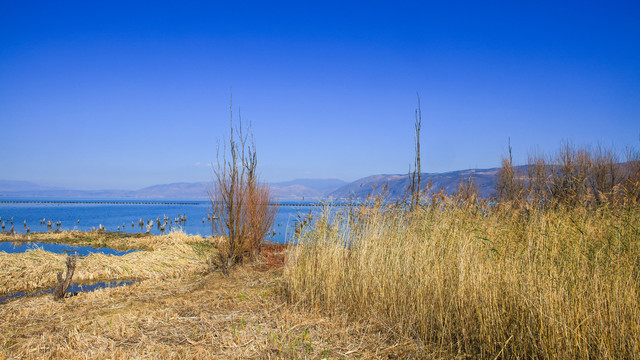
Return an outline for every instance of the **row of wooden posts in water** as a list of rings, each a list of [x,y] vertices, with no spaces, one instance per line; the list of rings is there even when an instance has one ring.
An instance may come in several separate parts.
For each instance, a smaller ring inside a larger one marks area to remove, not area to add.
[[[141,217],[138,224],[141,229],[146,226],[146,233],[149,234],[152,228],[154,223],[157,224],[157,227],[164,235],[167,224],[169,227],[169,232],[173,225],[186,223],[187,219],[186,213],[175,218],[171,218],[164,216],[161,220],[159,217],[154,221],[150,219],[144,221]],[[60,230],[62,225],[62,221],[47,220],[44,218],[39,221],[41,226],[47,226],[48,229],[52,230],[54,225],[56,226],[56,230]],[[11,223],[11,227],[7,233],[11,235],[15,234],[13,223],[13,217],[5,220]],[[24,228],[27,235],[30,235],[30,228],[27,224],[27,220],[24,220]],[[4,222],[0,216],[0,221],[2,229],[2,232],[5,232],[6,226],[5,221]],[[121,226],[116,227],[118,232],[125,230],[126,226],[124,222]],[[105,227],[101,224],[99,224],[97,231],[106,231]],[[209,213],[207,217],[210,222],[213,217]],[[135,222],[133,220],[130,227],[135,228]],[[95,226],[91,230],[96,231]],[[76,223],[80,224],[79,218]],[[205,223],[205,219],[203,218],[203,223]]]
[[[9,221],[11,225],[11,227],[8,232],[10,235],[14,234],[13,217],[9,218],[11,219],[6,219],[6,221]],[[0,216],[0,221],[2,229],[2,232],[5,232],[6,226],[5,221],[2,221],[2,219]],[[26,228],[28,232],[29,231],[28,227],[26,225],[26,220],[24,221],[25,227]]]
[[[157,228],[165,235],[165,228],[168,224],[170,232],[175,220],[175,224],[181,224],[186,223],[187,219],[186,214],[183,215],[179,215],[176,219],[171,219],[165,216],[163,217],[162,221],[157,217],[156,220]],[[151,220],[147,220],[146,233],[149,234],[153,226],[154,222]],[[138,224],[141,229],[144,225],[143,219],[140,219]],[[132,222],[132,229],[134,226],[134,222]],[[118,227],[118,232],[120,231],[120,227]],[[125,226],[123,223],[123,230]]]
[[[146,234],[150,234],[154,224],[165,235],[168,225],[168,230],[171,231],[173,225],[183,224],[187,222],[187,218],[186,214],[177,216],[177,218],[170,218],[165,215],[162,219],[158,217],[154,221],[150,219],[144,220],[141,217],[138,222],[138,225],[140,229],[146,228]],[[47,220],[45,217],[39,221],[41,226],[45,226],[50,230],[52,230],[54,225],[56,226],[56,230],[60,230],[62,225],[62,221]],[[295,224],[295,232],[298,233],[302,228],[311,218],[310,214],[308,218],[300,219]],[[202,223],[215,221],[218,218],[209,213],[206,219],[202,218]],[[15,234],[13,223],[13,218],[6,219],[6,221],[11,223],[11,227],[7,233],[11,235]],[[27,220],[24,220],[24,228],[27,235],[30,235],[30,228],[27,224]],[[117,226],[117,232],[124,231],[126,227],[125,222],[121,226]],[[6,227],[5,223],[0,216],[2,232],[5,232]],[[105,225],[99,224],[97,231],[98,231],[106,231]],[[131,221],[131,228],[135,228],[135,222]],[[96,231],[94,226],[91,231]],[[76,223],[80,224],[79,218]]]

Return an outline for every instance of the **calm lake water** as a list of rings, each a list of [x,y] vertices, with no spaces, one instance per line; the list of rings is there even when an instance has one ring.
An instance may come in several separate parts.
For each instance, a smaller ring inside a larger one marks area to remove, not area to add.
[[[210,204],[205,201],[141,201],[129,200],[115,201],[73,200],[12,199],[0,198],[0,222],[4,223],[6,233],[11,227],[11,219],[13,218],[14,232],[22,234],[26,233],[25,221],[31,232],[44,232],[56,230],[71,230],[88,231],[104,226],[106,231],[119,232],[134,233],[146,232],[146,222],[151,219],[154,223],[151,230],[151,234],[161,234],[160,229],[155,225],[158,217],[162,222],[165,216],[173,221],[172,230],[179,226],[186,234],[212,235],[211,224],[207,219],[207,215],[210,211]],[[290,240],[298,216],[303,216],[311,212],[317,215],[322,209],[314,204],[298,202],[278,207],[274,226],[275,236],[269,236],[268,240],[278,243],[284,243]],[[185,215],[187,221],[176,224],[176,219]],[[139,227],[140,218],[144,221],[145,226]],[[52,229],[46,226],[49,221],[53,222]],[[60,228],[55,225],[58,221],[62,222]],[[45,219],[45,225],[41,224],[41,219]],[[45,202],[25,202],[27,201],[47,201]],[[164,231],[169,232],[169,224]]]

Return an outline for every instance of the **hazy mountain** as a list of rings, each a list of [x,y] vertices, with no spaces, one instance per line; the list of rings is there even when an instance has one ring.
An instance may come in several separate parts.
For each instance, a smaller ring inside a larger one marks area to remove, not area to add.
[[[375,196],[386,192],[387,197],[392,198],[400,198],[405,195],[410,184],[409,174],[381,174],[366,177],[355,181],[339,188],[327,195],[334,198],[345,199],[353,198],[364,199],[370,194]],[[447,193],[451,194],[457,191],[461,181],[468,181],[470,178],[478,187],[479,195],[483,197],[489,197],[494,193],[497,173],[500,168],[494,168],[490,169],[472,169],[448,172],[444,173],[421,173],[421,189],[424,189],[431,180],[432,191],[437,191],[444,188]]]
[[[81,199],[118,199],[161,200],[165,199],[178,200],[208,200],[207,190],[213,185],[209,182],[177,183],[155,185],[136,190],[77,190],[45,186],[25,181],[14,181],[0,180],[0,199],[8,197],[17,198]],[[299,179],[269,184],[273,197],[279,201],[300,200],[313,200],[330,197],[338,199],[363,198],[370,194],[376,195],[382,193],[384,185],[388,198],[398,198],[404,196],[409,185],[409,176],[405,174],[382,174],[365,177],[350,183],[337,179]],[[470,178],[479,186],[479,195],[487,197],[493,194],[495,181],[498,168],[492,169],[475,169],[449,172],[445,173],[422,173],[422,189],[432,180],[432,189],[436,191],[443,187],[450,194],[457,191],[460,181],[466,181]]]
[[[304,199],[307,200],[318,199],[324,197],[329,193],[347,184],[347,182],[337,179],[298,179],[290,181],[273,183],[270,184],[272,193],[276,199],[287,200],[291,199],[300,200]]]
[[[313,190],[318,191],[322,193],[330,192],[348,183],[344,181],[339,179],[296,179],[290,181],[273,183],[269,184],[272,186],[285,187],[293,185],[300,185]]]
[[[177,183],[155,185],[136,190],[75,190],[62,188],[43,186],[34,183],[23,181],[12,181],[0,180],[0,199],[9,197],[16,198],[85,199],[153,199],[160,200],[164,199],[181,200],[208,200],[207,190],[213,185],[209,182]],[[270,184],[272,195],[277,199],[281,201],[306,199],[311,200],[323,197],[328,193],[347,183],[337,179],[299,179],[290,181]]]
[[[4,180],[0,180],[0,192],[28,191],[35,191],[58,190],[62,190],[65,188],[47,186],[43,186],[32,182],[24,181]]]
[[[271,192],[274,197],[279,200],[286,200],[317,199],[345,184],[343,180],[331,179],[300,179],[284,182],[270,183]],[[137,198],[162,199],[192,199],[197,200],[208,199],[207,192],[213,184],[209,182],[198,182],[194,183],[179,183],[156,185],[145,188],[132,192],[129,196]]]
[[[400,198],[406,195],[410,182],[409,175],[405,174],[380,174],[362,178],[350,183],[337,179],[299,179],[269,184],[274,198],[279,201],[300,200],[314,200],[326,198],[341,199],[363,199],[370,195],[378,195],[384,192],[388,198]],[[133,191],[121,190],[94,190],[90,191],[76,190],[45,186],[25,181],[16,181],[0,180],[0,199],[9,197],[18,198],[94,199],[131,199],[208,200],[207,190],[213,185],[209,182],[177,183],[156,185]],[[461,181],[467,182],[470,178],[478,187],[479,196],[487,198],[494,194],[499,167],[488,169],[472,169],[440,173],[422,173],[422,190],[431,182],[431,192],[444,189],[448,195],[457,192]],[[519,174],[527,174],[527,165],[514,167]],[[628,163],[622,163],[617,166],[626,167]],[[547,170],[552,172],[552,166]]]
[[[136,198],[157,199],[170,199],[193,200],[204,200],[208,198],[208,191],[213,184],[209,182],[202,182],[188,183],[182,182],[180,183],[176,183],[156,185],[148,187],[132,192],[131,196]]]
[[[123,199],[132,198],[132,191],[118,190],[76,190],[60,188],[47,188],[43,190],[13,190],[9,191],[5,190],[0,190],[0,201],[4,198],[16,198],[47,199]]]

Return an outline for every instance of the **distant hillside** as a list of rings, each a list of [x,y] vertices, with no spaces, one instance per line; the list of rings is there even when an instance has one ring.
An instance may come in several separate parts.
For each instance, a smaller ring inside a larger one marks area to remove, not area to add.
[[[35,191],[58,190],[65,190],[59,187],[43,186],[32,182],[24,181],[0,180],[0,193],[4,192],[25,191]]]
[[[164,199],[181,200],[208,200],[208,191],[213,184],[209,182],[177,183],[155,185],[136,190],[77,190],[54,187],[42,186],[34,183],[23,181],[14,181],[0,180],[0,199],[9,197],[14,198],[82,199],[155,199],[160,200]],[[312,200],[322,198],[328,193],[347,183],[337,179],[298,179],[290,181],[270,184],[272,193],[275,199],[282,201],[291,200]]]
[[[155,185],[131,192],[130,196],[136,198],[159,199],[172,199],[195,200],[204,200],[208,198],[208,191],[212,185],[210,182],[196,182],[192,183],[180,182],[181,183],[176,183]]]
[[[114,190],[96,190],[90,191],[69,189],[61,187],[56,187],[37,184],[32,182],[24,181],[0,180],[0,199],[8,197],[18,198],[61,198],[59,199],[74,198],[101,199],[111,199],[127,197],[130,191]]]
[[[379,174],[362,178],[350,183],[337,179],[300,179],[270,184],[272,196],[278,201],[332,199],[364,199],[369,195],[376,196],[385,192],[387,197],[395,199],[405,196],[410,183],[408,174]],[[16,181],[0,180],[0,198],[46,198],[69,199],[108,199],[208,200],[207,190],[213,185],[209,182],[178,183],[155,185],[132,191],[122,190],[100,190],[84,191],[45,186],[25,181]],[[494,194],[499,167],[489,169],[472,169],[440,173],[422,173],[422,190],[432,181],[432,192],[444,189],[448,195],[455,193],[462,181],[467,182],[470,178],[478,187],[479,195],[487,199]],[[516,172],[522,175],[527,173],[527,165],[516,166]],[[628,163],[619,163],[619,167],[627,167]],[[553,171],[550,166],[547,171]]]
[[[405,195],[410,183],[409,174],[395,174],[393,175],[381,174],[379,175],[374,175],[363,178],[341,187],[327,195],[331,197],[341,199],[347,199],[352,198],[363,199],[370,195],[380,195],[383,191],[383,187],[386,187],[386,193],[389,198],[400,198]],[[421,189],[423,190],[431,180],[432,184],[432,191],[438,191],[443,187],[448,195],[456,192],[461,181],[468,181],[470,178],[478,187],[480,197],[489,197],[494,193],[496,178],[499,168],[493,168],[491,169],[473,169],[441,173],[422,173]]]
[[[298,200],[310,200],[323,198],[328,194],[347,184],[347,182],[337,179],[297,179],[291,181],[272,183],[270,185],[273,196],[278,199],[283,200],[293,199]]]
[[[24,181],[12,181],[0,180],[0,199],[8,197],[17,198],[82,199],[135,199],[208,200],[207,190],[213,185],[209,182],[177,183],[155,185],[136,190],[77,190],[46,186]],[[337,179],[299,179],[269,184],[273,197],[279,201],[300,200],[315,200],[330,197],[335,199],[366,198],[368,194],[376,195],[381,193],[385,184],[387,196],[391,198],[400,198],[404,196],[409,184],[409,176],[405,174],[381,174],[366,177],[350,183]],[[491,169],[474,169],[441,173],[422,173],[422,189],[431,181],[433,185],[432,190],[436,191],[443,188],[450,194],[457,191],[460,181],[467,181],[470,177],[478,186],[480,196],[489,197],[494,193],[495,182],[498,168]]]

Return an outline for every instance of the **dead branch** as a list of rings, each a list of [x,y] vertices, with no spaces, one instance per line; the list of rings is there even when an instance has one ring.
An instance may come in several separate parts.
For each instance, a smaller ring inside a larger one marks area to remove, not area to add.
[[[54,300],[60,300],[64,298],[66,292],[70,286],[75,269],[77,256],[67,256],[66,263],[67,273],[66,271],[66,276],[63,281],[63,271],[58,272],[57,277],[58,283],[55,288],[54,293]]]

